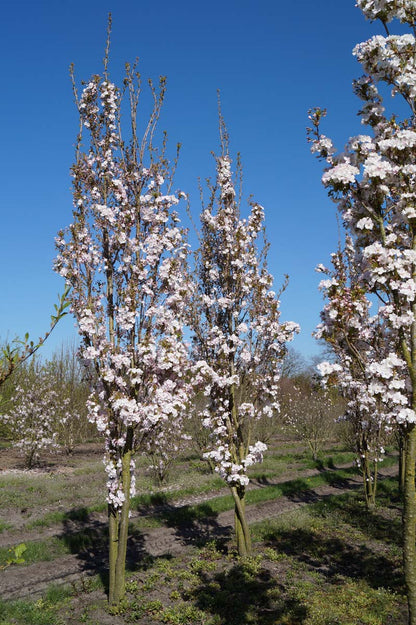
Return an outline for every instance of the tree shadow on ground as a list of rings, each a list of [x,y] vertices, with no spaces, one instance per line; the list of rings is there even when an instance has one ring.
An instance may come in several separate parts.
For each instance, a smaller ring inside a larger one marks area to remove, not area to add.
[[[261,474],[257,473],[255,477],[250,477],[250,483],[259,487],[269,486],[274,484],[273,477],[271,477],[265,473]]]
[[[309,490],[311,486],[308,480],[318,475],[325,480],[327,484],[340,488],[351,487],[355,487],[355,483],[351,482],[348,477],[342,477],[337,473],[338,469],[330,458],[326,467],[320,459],[314,462],[316,473],[310,473],[309,476],[287,480],[280,479],[277,481],[272,477],[268,476],[266,473],[262,474],[257,473],[251,480],[251,484],[259,487],[274,486],[279,488],[286,497],[292,494],[296,494],[300,491]],[[351,474],[351,477],[358,475],[355,467],[343,469],[343,473]]]
[[[99,575],[108,592],[108,524],[93,518],[86,508],[76,508],[66,513],[63,523],[63,530],[59,537],[71,553],[77,555],[78,560],[82,563],[82,573],[88,575]],[[126,567],[129,571],[145,570],[154,563],[157,558],[147,553],[145,549],[143,533],[133,526],[130,526],[127,548]]]
[[[382,587],[403,591],[403,575],[401,569],[401,563],[395,563],[382,553],[376,553],[364,544],[352,544],[348,542],[348,538],[324,537],[316,532],[302,529],[271,529],[264,537],[264,541],[267,546],[274,548],[277,552],[286,554],[305,564],[312,570],[320,574],[333,583],[339,583],[343,578],[362,579],[375,589]]]
[[[313,487],[308,480],[308,478],[300,478],[279,484],[279,489],[282,495],[295,503],[315,503],[321,501],[324,496],[315,490],[321,487]],[[342,478],[329,472],[324,472],[320,475],[325,481],[325,482],[333,488],[343,490],[347,488],[350,490],[357,490],[362,486],[346,478]]]
[[[168,526],[175,530],[175,534],[184,544],[202,547],[214,539],[219,550],[225,550],[233,529],[229,526],[221,526],[217,521],[218,513],[214,511],[209,503],[203,503],[196,506],[186,506],[176,507],[172,505],[165,505],[154,511],[154,515],[161,520]]]
[[[242,562],[234,565],[231,569],[213,574],[199,572],[200,584],[192,590],[192,597],[197,607],[220,619],[218,622],[228,625],[246,625],[256,623],[256,625],[276,625],[284,618],[282,622],[292,625],[301,625],[305,621],[307,614],[307,608],[302,603],[295,599],[287,597],[283,587],[277,583],[268,570],[262,569],[254,571]]]
[[[349,493],[340,496],[332,495],[327,496],[314,506],[314,512],[319,516],[324,516],[336,514],[339,519],[364,533],[369,538],[380,540],[388,544],[393,544],[401,548],[402,544],[403,531],[402,527],[401,510],[393,505],[388,508],[382,509],[366,510],[363,499],[358,500],[356,495]]]

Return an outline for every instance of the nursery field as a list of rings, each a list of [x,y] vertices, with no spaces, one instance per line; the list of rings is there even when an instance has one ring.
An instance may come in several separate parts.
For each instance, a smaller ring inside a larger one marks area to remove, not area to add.
[[[362,492],[362,479],[353,463],[354,456],[336,443],[329,445],[318,461],[312,461],[305,447],[295,439],[284,437],[272,443],[263,463],[251,468],[246,510],[253,537],[253,556],[238,559],[233,538],[233,501],[221,479],[210,472],[207,465],[191,452],[177,459],[164,486],[156,486],[143,458],[137,461],[137,495],[133,501],[128,550],[127,596],[116,613],[110,613],[106,603],[107,537],[104,472],[98,444],[82,445],[71,455],[44,456],[44,465],[31,471],[23,470],[15,453],[6,447],[0,451],[0,477],[1,499],[0,522],[0,621],[1,625],[123,625],[128,623],[182,625],[399,625],[408,621],[401,557],[401,503],[398,495],[396,456],[391,452],[380,465],[380,479],[376,508],[370,512],[365,509]],[[23,542],[26,547],[18,564],[19,548]]]

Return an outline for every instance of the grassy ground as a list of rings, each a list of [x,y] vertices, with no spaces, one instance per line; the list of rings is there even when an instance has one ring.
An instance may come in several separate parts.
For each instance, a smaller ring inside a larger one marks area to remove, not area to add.
[[[109,614],[105,597],[106,578],[98,576],[82,579],[67,587],[51,587],[41,599],[0,602],[0,624],[5,625],[124,625],[131,622],[146,625],[255,625],[399,625],[407,623],[401,562],[401,508],[395,479],[385,479],[380,485],[377,509],[371,512],[365,510],[360,492],[336,495],[253,525],[254,556],[240,560],[235,554],[232,537],[225,536],[197,547],[189,546],[180,557],[142,557],[128,574],[127,599],[117,614]],[[351,473],[352,469],[335,470],[336,466],[351,460],[352,456],[337,449],[330,449],[316,466],[303,451],[279,453],[277,448],[251,476],[263,486],[249,492],[249,503],[258,503],[329,483],[341,484]],[[215,491],[220,485],[217,478],[206,473],[195,457],[180,461],[188,470],[172,477],[169,488],[158,492],[146,477],[148,491],[134,502],[136,507],[146,507],[155,511],[150,520],[156,526],[184,523],[229,509],[232,503],[227,495],[178,509],[162,505],[188,494]],[[58,505],[75,510],[73,494],[59,492],[60,477],[53,485],[54,495],[45,487],[45,476],[18,480],[17,493],[8,492],[16,489],[16,476],[7,476],[3,479],[4,493],[11,499],[33,494],[33,507],[46,490],[49,510],[37,517],[37,522],[62,523],[61,515],[71,513]],[[56,558],[78,549],[105,546],[105,534],[84,531],[74,535],[72,544],[58,537],[27,542],[26,563]],[[99,503],[96,492],[88,501],[86,485],[82,501],[85,507],[78,509],[79,520]],[[70,474],[73,490],[79,478],[95,480],[92,462],[90,470]],[[290,470],[296,478],[277,484],[268,483]],[[317,475],[303,478],[302,473],[313,467],[321,469]],[[141,531],[141,519],[132,523],[131,532]],[[7,557],[6,549],[0,555],[0,561]],[[26,525],[34,524],[28,517]]]

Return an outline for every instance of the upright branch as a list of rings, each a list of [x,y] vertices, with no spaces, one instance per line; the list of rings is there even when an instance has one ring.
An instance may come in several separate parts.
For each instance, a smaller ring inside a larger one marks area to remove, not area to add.
[[[0,356],[0,388],[4,383],[13,373],[17,367],[26,361],[37,352],[47,339],[58,323],[67,313],[67,309],[70,305],[70,301],[68,297],[69,291],[69,286],[67,286],[63,294],[59,297],[58,304],[54,304],[55,314],[51,316],[51,322],[49,330],[36,342],[30,339],[28,332],[23,339],[15,339],[11,342],[7,342],[2,346]]]
[[[251,549],[249,532],[244,513],[245,489],[249,481],[247,470],[250,465],[261,460],[266,446],[260,441],[252,441],[253,422],[264,415],[271,416],[278,408],[278,381],[286,344],[299,328],[294,322],[280,323],[279,299],[273,289],[273,279],[266,267],[267,244],[264,240],[264,209],[253,201],[248,219],[241,219],[231,168],[231,160],[228,153],[228,136],[220,116],[222,154],[216,158],[217,171],[216,184],[210,186],[210,200],[201,215],[202,229],[197,257],[198,284],[193,298],[191,326],[193,331],[193,350],[197,382],[207,399],[207,407],[202,413],[204,426],[210,430],[212,438],[212,448],[205,454],[215,465],[216,470],[228,484],[234,496],[237,544],[240,555],[248,554]]]

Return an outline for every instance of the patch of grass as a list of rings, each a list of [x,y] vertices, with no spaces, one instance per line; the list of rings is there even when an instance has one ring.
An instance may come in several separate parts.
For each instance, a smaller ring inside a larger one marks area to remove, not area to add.
[[[105,491],[105,476],[102,468],[99,474],[89,474],[87,479],[81,479],[76,474],[37,473],[25,472],[18,475],[6,475],[0,479],[0,488],[2,492],[2,508],[9,508],[29,510],[38,508],[39,500],[45,506],[54,506],[58,503],[65,509],[71,509],[75,502],[87,500],[90,506],[103,500]]]
[[[165,524],[172,526],[191,526],[201,521],[209,525],[215,524],[215,517],[221,512],[232,509],[235,504],[230,494],[211,499],[207,502],[190,506],[175,507],[169,504],[174,494],[160,494],[142,495],[134,500],[156,508],[153,514],[135,520],[130,526],[136,534],[146,527],[156,527]],[[43,541],[28,541],[24,560],[29,564],[40,561],[51,560],[67,553],[75,553],[92,548],[106,549],[106,527],[100,528],[87,528],[83,531],[63,533],[62,537],[57,537]],[[248,490],[246,498],[247,505],[252,505],[286,496],[291,497],[326,484],[343,485],[348,478],[358,473],[356,468],[339,470],[324,471],[314,476],[292,480],[279,484],[265,486],[259,489]],[[343,498],[329,497],[323,502],[315,504],[314,510],[316,515],[341,514],[348,515],[358,519],[367,518],[363,513],[361,498],[347,494]],[[78,508],[65,513],[58,511],[49,513],[40,519],[30,523],[28,527],[37,527],[54,523],[72,521],[87,522],[90,512],[89,508]],[[389,525],[391,538],[396,535],[398,541],[400,534],[400,524],[397,520],[392,524],[388,519],[372,519],[366,523],[372,528],[373,534],[378,530],[384,532]],[[380,483],[380,494],[391,497],[393,493],[393,483],[386,480]],[[0,563],[6,560],[7,549],[0,549]],[[352,503],[348,505],[349,497],[353,497]],[[206,539],[202,536],[202,543]]]
[[[182,602],[174,606],[169,607],[161,611],[159,618],[160,622],[169,625],[182,625],[199,624],[201,625],[207,623],[205,613],[196,607]]]
[[[337,624],[348,625],[395,625],[404,621],[400,620],[401,607],[402,599],[384,588],[372,588],[362,580],[356,581],[349,580],[341,585],[324,586],[316,588],[314,584],[298,585],[295,589],[295,595],[305,604],[308,614],[305,625],[333,625]]]
[[[281,515],[278,519],[264,521],[253,526],[253,539],[262,542],[268,549],[268,554],[280,554],[315,572],[323,575],[334,584],[341,584],[345,578],[361,581],[376,590],[381,587],[403,593],[403,580],[401,550],[395,541],[400,539],[400,513],[396,510],[393,517],[389,509],[381,508],[370,512],[366,511],[357,494],[349,494],[330,497],[325,503],[321,502]]]
[[[255,489],[247,491],[246,500],[247,504],[254,504],[273,499],[282,496],[291,496],[306,490],[313,489],[326,484],[335,485],[342,485],[350,477],[357,474],[357,470],[354,468],[346,469],[328,472],[324,472],[307,478],[300,478],[274,485],[269,485],[259,489]]]
[[[46,603],[53,604],[60,603],[73,594],[71,587],[66,585],[56,585],[52,584],[52,585],[48,587],[44,595],[44,599]]]
[[[377,505],[374,510],[366,510],[362,497],[357,493],[347,493],[337,496],[333,495],[328,497],[323,501],[314,503],[309,512],[334,524],[347,524],[351,531],[359,532],[368,538],[381,539],[400,552],[402,544],[402,524],[400,507],[391,506],[390,502],[399,502],[397,481],[388,479],[380,483]]]
[[[68,551],[60,538],[53,537],[43,541],[29,541],[25,542],[27,549],[24,554],[25,564],[30,564],[41,561],[50,561],[68,553]],[[3,549],[0,549],[0,559],[3,560]]]
[[[105,547],[105,530],[101,531],[92,529],[86,529],[81,532],[60,536],[51,537],[43,540],[27,541],[25,543],[27,549],[24,554],[25,561],[23,565],[27,565],[43,561],[51,561],[55,559],[71,553],[78,553],[89,548]],[[10,554],[8,548],[0,548],[0,565],[4,564]]]
[[[2,625],[65,625],[65,621],[62,615],[62,611],[72,593],[71,589],[67,586],[50,586],[42,598],[34,601],[27,600],[9,601],[0,600],[0,621]]]
[[[294,555],[277,556],[276,552],[262,543],[254,545],[265,552],[254,557],[232,560],[211,546],[199,551],[190,562],[177,559],[155,565],[141,582],[130,582],[128,589],[135,595],[125,613],[126,622],[151,622],[181,625],[194,623],[200,625],[304,625],[405,625],[405,602],[403,597],[387,588],[374,588],[363,578],[356,579],[344,575],[335,581],[321,571],[317,571],[308,563],[300,563]],[[297,518],[286,519],[282,527],[289,527],[294,520],[306,531],[309,523],[315,524],[315,532],[323,540],[327,529],[321,521],[319,532],[315,517],[303,514]],[[166,593],[166,599],[159,599],[162,587]],[[161,570],[169,571],[167,577],[163,577]],[[327,545],[327,554],[331,553],[332,545]],[[302,543],[300,551],[306,546]]]
[[[11,524],[4,521],[0,520],[0,533],[4,531],[8,530],[12,528],[12,526]]]
[[[406,625],[406,605],[400,555],[391,536],[391,528],[400,518],[400,512],[391,503],[395,496],[394,481],[386,480],[380,493],[380,505],[368,517],[359,492],[327,498],[325,501],[298,508],[273,519],[252,526],[254,557],[236,558],[229,539],[207,542],[204,547],[177,557],[150,558],[141,569],[129,574],[126,599],[117,615],[117,623],[138,623],[160,625],[330,625]],[[78,622],[99,623],[103,608],[84,598]],[[181,511],[188,523],[211,510],[195,506]],[[300,483],[296,480],[285,486],[287,492],[295,492],[312,482]],[[224,498],[218,498],[217,505],[224,506]]]
[[[65,522],[69,520],[83,522],[88,521],[88,516],[94,510],[83,507],[84,508],[77,508],[73,509],[68,512],[55,510],[47,513],[40,518],[34,520],[27,523],[25,527],[29,530],[39,527],[48,527],[52,525]]]
[[[348,463],[354,463],[356,456],[355,452],[334,450],[333,452],[320,452],[316,461],[310,456],[304,463],[305,468],[322,470],[327,468],[332,469]]]
[[[221,478],[216,475],[210,475],[208,480],[204,483],[200,484],[192,485],[169,491],[163,491],[139,494],[132,498],[132,508],[140,508],[141,506],[152,507],[160,506],[188,496],[197,495],[207,493],[213,490],[224,488],[226,486]]]
[[[252,505],[276,499],[282,496],[293,496],[326,484],[343,486],[351,476],[357,475],[357,469],[353,467],[348,469],[326,472],[307,478],[300,478],[281,483],[247,491],[246,500],[247,505]],[[184,506],[177,508],[169,504],[169,497],[163,497],[159,500],[166,502],[155,513],[155,517],[171,526],[191,525],[199,521],[214,519],[220,513],[232,509],[235,504],[231,495],[225,495],[209,499],[209,501],[199,504]]]

